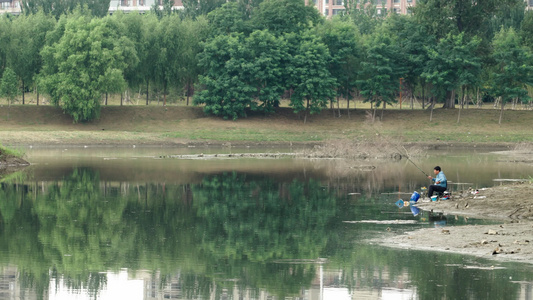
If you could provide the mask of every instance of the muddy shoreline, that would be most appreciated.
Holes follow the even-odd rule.
[[[489,219],[496,221],[494,225],[479,225],[451,226],[440,228],[426,228],[395,235],[390,235],[369,241],[372,243],[395,248],[454,253],[501,261],[523,262],[533,264],[533,184],[530,179],[522,182],[504,183],[500,186],[478,190],[467,190],[452,196],[449,200],[433,202],[419,202],[416,206],[426,211],[440,212],[446,215],[451,215],[468,220],[468,218]]]

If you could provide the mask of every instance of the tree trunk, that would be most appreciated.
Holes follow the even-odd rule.
[[[461,98],[460,108],[458,112],[457,124],[458,123],[460,122],[461,112],[464,107],[465,92],[465,88],[463,85],[462,90],[462,94],[460,100]]]
[[[348,118],[351,118],[350,111],[350,91],[347,87],[345,94],[346,99],[347,103],[347,108]]]
[[[461,103],[461,109],[464,109],[465,97],[465,89],[466,91],[465,87],[462,88]]]
[[[454,90],[446,92],[446,97],[445,104],[443,105],[443,109],[444,108],[452,109],[455,108],[455,88]]]
[[[430,123],[432,121],[433,111],[435,104],[435,97],[432,97],[431,111],[430,116],[430,121],[429,119]]]
[[[148,107],[149,103],[149,83],[147,80],[146,91],[146,104]]]
[[[25,92],[24,94],[25,90],[25,85],[23,80],[22,83],[22,103],[24,106],[25,102]]]
[[[163,106],[166,106],[166,100],[167,92],[167,88],[166,83],[163,90],[163,97],[164,101],[163,102]]]
[[[422,108],[424,111],[425,107],[425,85],[423,85],[422,88]]]
[[[36,88],[36,105],[39,106],[39,93],[37,85]]]
[[[479,92],[479,87],[477,87],[476,96],[476,100],[478,108],[481,108],[481,100]]]
[[[339,119],[341,117],[340,106],[340,98],[338,94],[336,98],[337,102],[337,109]],[[334,115],[335,115],[334,104],[333,106],[333,101],[331,102]]]
[[[501,102],[501,108],[499,120],[499,125],[501,125],[501,124],[503,113],[505,102],[502,97]]]
[[[191,89],[191,82],[190,78],[187,82],[187,98],[186,105],[189,106],[190,93]]]
[[[458,114],[457,123],[461,122],[460,121],[461,114],[462,108],[461,106],[458,112]]]

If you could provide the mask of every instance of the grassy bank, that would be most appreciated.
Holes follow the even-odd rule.
[[[10,157],[22,158],[24,154],[21,150],[9,148],[4,146],[0,144],[0,161]]]
[[[24,166],[30,164],[22,158],[24,156],[24,152],[17,149],[6,147],[0,144],[0,178],[3,179],[4,175],[11,172],[10,168]]]
[[[360,109],[348,111],[341,109],[341,117],[335,116],[331,110],[326,110],[319,114],[308,116],[305,124],[302,115],[295,114],[288,108],[280,108],[275,115],[254,115],[234,121],[226,121],[219,118],[205,116],[199,107],[167,106],[111,106],[103,107],[100,119],[91,123],[73,124],[70,117],[63,114],[60,109],[49,106],[17,105],[9,107],[5,106],[0,108],[0,142],[5,145],[58,144],[150,144],[223,143],[291,143],[321,142],[332,140],[366,141],[374,139],[379,135],[405,142],[434,143],[512,143],[533,141],[533,134],[531,130],[533,112],[524,110],[515,111],[505,110],[501,126],[498,124],[499,110],[485,109],[463,109],[458,123],[459,109],[448,110],[435,109],[430,122],[430,111],[425,110],[397,109],[385,110],[381,120],[381,110],[377,111],[377,120],[372,123],[368,109]]]

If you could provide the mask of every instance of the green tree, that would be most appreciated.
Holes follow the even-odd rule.
[[[444,108],[455,108],[455,99],[456,89],[463,85],[473,84],[479,75],[480,71],[480,60],[477,53],[481,40],[475,37],[470,39],[465,38],[465,34],[461,33],[456,35],[448,34],[447,37],[440,40],[434,49],[429,48],[429,55],[430,59],[427,64],[422,75],[425,79],[432,84],[434,97],[445,102]]]
[[[17,77],[14,71],[9,68],[5,68],[0,83],[0,96],[5,97],[7,98],[8,104],[12,103],[17,95],[19,94],[18,83]]]
[[[345,2],[346,12],[350,18],[354,23],[357,27],[361,34],[368,35],[374,33],[376,29],[383,21],[387,13],[384,8],[380,15],[377,10],[377,9],[372,0],[350,0]]]
[[[12,27],[10,32],[11,36],[8,48],[7,55],[8,64],[17,74],[21,81],[22,104],[25,104],[25,93],[27,89],[32,86],[42,66],[42,60],[39,54],[44,46],[46,34],[54,28],[55,24],[54,19],[40,12],[36,14],[27,16],[19,16],[13,20]]]
[[[289,33],[294,32],[301,33],[319,23],[324,21],[324,18],[321,16],[316,8],[312,6],[306,6],[304,0],[272,0],[263,2],[259,5],[259,9],[254,12],[251,19],[251,23],[256,29],[260,30],[267,29],[275,35],[280,35],[284,33]]]
[[[9,40],[11,36],[10,34],[11,30],[11,26],[12,24],[10,19],[9,18],[10,14],[2,14],[4,15],[0,15],[0,71],[4,69],[6,66],[7,60],[6,55],[8,51],[8,48],[10,44]]]
[[[331,74],[328,67],[331,57],[327,46],[321,42],[319,37],[309,31],[300,34],[292,33],[287,35],[287,38],[290,50],[290,60],[286,66],[286,71],[288,76],[287,87],[292,90],[291,98],[289,104],[293,109],[295,113],[305,111],[304,124],[307,119],[307,113],[317,113],[327,106],[328,101],[335,98],[336,79]]]
[[[431,35],[423,24],[416,22],[415,18],[410,16],[392,15],[385,22],[386,29],[390,36],[395,38],[395,43],[399,48],[399,52],[403,54],[399,61],[400,65],[406,70],[402,80],[402,90],[406,90],[408,95],[411,94],[411,101],[416,90],[421,90],[422,106],[425,107],[425,100],[426,96],[425,92],[427,84],[425,78],[421,76],[429,59],[428,50],[437,43],[435,36]],[[414,108],[413,102],[411,103]]]
[[[236,119],[245,115],[245,109],[249,100],[246,94],[249,90],[244,87],[239,77],[240,68],[234,69],[237,64],[232,62],[238,55],[238,49],[243,37],[238,35],[219,35],[214,38],[205,44],[203,52],[199,56],[199,65],[205,69],[204,74],[199,79],[202,90],[198,92],[194,100],[195,105],[204,104],[204,113],[220,116],[226,119]]]
[[[285,87],[284,79],[286,78],[283,68],[286,64],[287,55],[286,50],[286,44],[283,38],[278,38],[265,30],[263,31],[256,31],[246,38],[241,35],[219,35],[205,45],[204,51],[200,56],[200,64],[206,71],[204,75],[200,77],[200,83],[203,88],[195,98],[195,104],[205,104],[204,111],[210,114],[221,116],[227,119],[235,119],[246,116],[246,108],[255,111],[270,112],[277,105]]]
[[[156,75],[157,62],[159,58],[159,50],[161,42],[159,32],[159,21],[156,15],[152,13],[148,14],[126,13],[116,12],[112,17],[116,17],[122,36],[130,40],[134,49],[128,47],[131,58],[133,62],[138,61],[138,63],[128,63],[127,69],[125,69],[124,76],[127,82],[129,88],[135,88],[146,92],[146,105],[149,105],[150,85],[156,82]]]
[[[238,0],[236,1],[238,4],[246,18],[246,19],[250,19],[253,14],[259,7],[264,1],[265,0]]]
[[[65,112],[73,117],[74,122],[94,120],[99,117],[100,107],[100,99],[102,94],[111,90],[117,91],[125,89],[126,84],[123,73],[126,68],[124,52],[120,44],[121,40],[103,19],[91,19],[82,16],[67,18],[65,25],[64,34],[57,42],[43,48],[42,54],[44,62],[42,84],[50,96],[52,103],[61,107]]]
[[[238,33],[242,32],[246,32],[248,27],[252,27],[246,22],[246,17],[238,3],[234,2],[227,2],[220,7],[209,13],[207,17],[211,31],[212,36],[216,36],[222,34]]]
[[[183,21],[183,27],[185,31],[185,36],[183,42],[185,43],[186,47],[181,54],[182,71],[181,78],[182,78],[181,82],[184,86],[186,98],[186,103],[188,106],[190,97],[194,92],[194,86],[198,81],[199,75],[204,71],[199,65],[198,55],[203,51],[203,44],[206,40],[209,34],[210,28],[207,19],[203,17],[200,17],[195,20],[187,19]]]
[[[487,37],[493,37],[500,30],[502,26],[506,28],[512,28],[516,31],[519,31],[524,18],[527,11],[526,8],[526,1],[516,1],[515,3],[511,2],[509,4],[511,5],[503,5],[499,10],[495,11],[494,16],[488,20],[488,33]]]
[[[386,32],[382,31],[370,37],[366,45],[365,57],[361,65],[359,80],[360,90],[361,94],[365,97],[365,101],[370,101],[375,109],[383,105],[383,109],[388,104],[396,103],[395,96],[398,90],[398,86],[399,78],[405,74],[405,70],[400,63],[401,54],[400,49]]]
[[[133,88],[137,88],[142,84],[141,71],[139,68],[139,60],[138,53],[142,53],[142,46],[144,41],[143,36],[143,29],[142,16],[136,13],[131,13],[125,14],[121,12],[117,12],[111,16],[108,16],[103,19],[112,32],[116,32],[119,44],[121,48],[125,66],[123,71],[125,79],[127,83],[126,96],[129,101],[129,90]],[[121,92],[121,86],[107,81],[105,91],[107,97],[107,93]]]
[[[446,37],[450,33],[455,34],[464,32],[468,37],[475,36],[488,37],[489,29],[489,20],[493,18],[497,12],[505,10],[507,8],[523,4],[523,0],[488,0],[482,1],[460,0],[422,0],[417,2],[414,8],[414,14],[418,21],[430,28],[430,32],[440,38]]]
[[[227,2],[224,0],[183,0],[183,9],[179,12],[183,18],[190,18],[195,19],[200,16],[207,16],[211,12],[224,5]]]
[[[97,17],[101,17],[105,16],[109,14],[110,0],[81,0],[81,5],[87,5],[88,9],[90,10],[93,16]]]
[[[492,92],[495,97],[501,97],[501,108],[499,122],[501,124],[505,104],[512,99],[518,99],[529,100],[526,85],[533,85],[533,58],[530,51],[521,45],[519,35],[511,28],[507,29],[503,28],[495,36],[492,43],[493,49],[492,57],[496,64],[493,71],[492,88]]]
[[[191,45],[187,45],[187,32],[182,20],[176,15],[171,15],[160,20],[158,33],[159,43],[159,52],[158,59],[156,63],[156,79],[163,89],[164,105],[166,105],[168,92],[170,88],[182,89],[184,85],[185,79],[184,61],[183,56]]]
[[[253,111],[260,111],[268,113],[273,112],[273,108],[279,106],[279,101],[285,89],[284,74],[284,68],[287,63],[286,40],[276,37],[266,30],[253,32],[245,41],[245,47],[243,50],[243,56],[245,64],[241,74],[242,78],[251,89],[250,98],[251,99],[250,106]]]
[[[102,17],[108,14],[110,4],[110,0],[34,0],[22,0],[21,7],[23,13],[27,15],[34,14],[42,10],[45,14],[49,14],[59,18],[61,15],[73,12],[78,7],[89,12],[94,16],[98,17]]]
[[[360,44],[360,39],[357,33],[357,29],[354,24],[345,18],[334,18],[333,20],[317,27],[317,31],[323,43],[327,46],[331,56],[331,60],[328,65],[328,69],[331,74],[336,80],[337,84],[337,98],[344,97],[347,101],[347,108],[350,109],[350,100],[357,86],[357,76],[359,67],[361,62],[362,52],[362,47]]]
[[[523,45],[529,47],[530,50],[533,51],[533,11],[529,10],[525,15],[520,28],[519,34],[521,38],[522,42]]]

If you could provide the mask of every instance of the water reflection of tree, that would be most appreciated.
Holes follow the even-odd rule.
[[[528,273],[517,275],[515,269],[499,270],[499,277],[490,272],[438,267],[463,263],[463,257],[389,250],[353,243],[361,238],[358,230],[343,223],[353,208],[343,192],[315,180],[280,181],[270,178],[230,172],[206,176],[201,184],[172,185],[160,183],[136,184],[100,181],[98,173],[90,169],[79,168],[60,181],[47,183],[27,182],[2,183],[0,190],[0,252],[8,254],[0,258],[0,265],[17,265],[21,285],[45,296],[51,279],[60,279],[73,289],[87,288],[94,297],[106,285],[107,279],[103,271],[117,271],[121,268],[132,270],[148,270],[159,275],[160,285],[171,283],[189,298],[222,295],[234,289],[256,293],[264,289],[281,297],[297,294],[317,277],[317,265],[305,264],[279,263],[279,259],[314,259],[327,254],[331,265],[338,265],[342,273],[342,284],[353,289],[363,286],[381,288],[386,273],[391,280],[409,275],[411,284],[416,287],[421,299],[427,299],[443,292],[435,290],[435,281],[439,282],[448,298],[465,299],[461,292],[468,291],[469,298],[482,299],[486,290],[502,299],[517,293],[517,287],[500,278],[527,278]],[[374,211],[365,213],[380,214],[378,205],[365,208]],[[471,280],[472,275],[482,280]]]
[[[199,245],[210,261],[220,262],[215,270],[243,280],[256,287],[260,286],[269,289],[297,292],[303,283],[309,283],[315,275],[313,266],[305,265],[273,265],[267,263],[277,259],[300,259],[319,258],[328,242],[327,224],[336,213],[335,198],[318,182],[311,180],[304,182],[297,181],[286,183],[275,182],[271,179],[256,180],[234,173],[206,177],[201,186],[193,187],[198,217],[210,221],[197,224],[196,230],[203,240]],[[250,263],[259,263],[251,268]],[[241,272],[246,266],[246,274]]]
[[[23,273],[25,287],[39,288],[38,294],[45,295],[51,278],[59,279],[72,289],[87,288],[94,296],[106,283],[106,276],[98,272],[123,268],[157,270],[163,274],[175,274],[179,269],[182,288],[192,294],[200,293],[206,296],[228,283],[227,279],[237,278],[250,289],[287,287],[282,290],[298,292],[302,284],[307,285],[315,275],[314,266],[305,265],[263,264],[270,259],[283,258],[317,258],[328,240],[324,227],[330,218],[335,215],[335,199],[317,182],[276,182],[270,179],[250,178],[233,173],[209,176],[199,185],[135,184],[113,184],[100,182],[98,173],[90,169],[78,168],[60,181],[46,183],[25,183],[3,184],[0,193],[0,214],[2,222],[0,238],[2,251],[11,255],[0,258],[2,265],[13,264]]]

